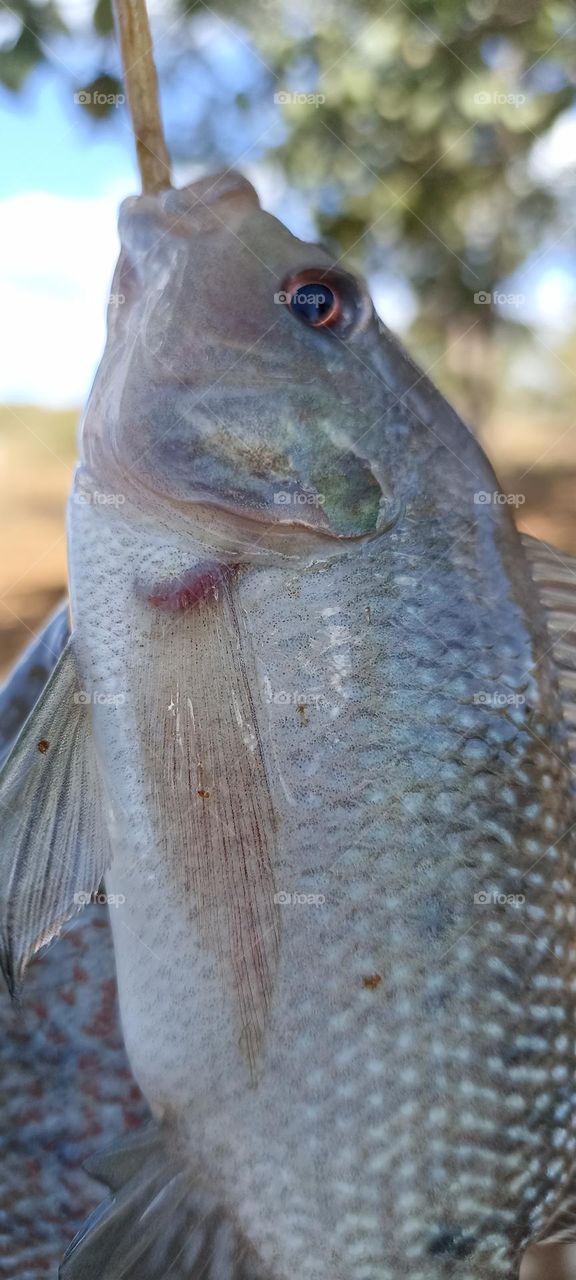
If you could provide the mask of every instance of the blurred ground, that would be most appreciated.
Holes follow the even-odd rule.
[[[64,512],[74,464],[77,412],[44,410],[20,405],[0,407],[1,514],[0,528],[0,673],[4,672],[66,590],[66,550]],[[483,441],[506,492],[523,495],[525,502],[517,508],[519,527],[568,551],[576,552],[576,515],[573,502],[576,489],[576,434],[569,419],[535,419],[528,421],[498,412],[483,430]]]
[[[77,413],[51,411],[19,405],[14,407],[0,407],[0,547],[0,671],[4,671],[66,590],[66,550],[64,512],[74,464]]]

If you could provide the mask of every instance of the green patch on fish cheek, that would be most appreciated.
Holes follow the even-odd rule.
[[[381,501],[383,496],[381,487],[365,465],[364,474],[359,470],[354,474],[333,474],[312,473],[312,479],[319,496],[318,500],[322,507],[331,529],[340,536],[351,536],[374,531],[378,525]]]
[[[373,532],[378,526],[384,492],[368,461],[354,452],[350,430],[331,421],[317,419],[301,430],[291,452],[291,462],[301,484],[314,494],[332,531],[339,536],[356,536]]]

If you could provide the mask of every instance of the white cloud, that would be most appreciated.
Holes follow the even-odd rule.
[[[542,181],[552,183],[558,178],[573,168],[574,147],[576,142],[576,110],[571,108],[560,115],[548,131],[536,143],[532,152],[531,168],[535,177]]]
[[[118,247],[116,228],[118,193],[90,199],[74,199],[41,192],[29,192],[0,201],[0,351],[0,401],[24,401],[49,405],[78,405],[85,401],[95,369],[103,348],[105,332],[105,307]]]

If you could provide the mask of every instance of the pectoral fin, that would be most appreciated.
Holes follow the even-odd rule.
[[[35,952],[59,933],[64,923],[91,898],[111,858],[105,819],[105,803],[95,752],[91,722],[91,709],[78,694],[78,683],[71,639],[62,653],[36,705],[29,716],[0,774],[0,963],[12,993]]]
[[[261,722],[255,700],[256,676],[250,637],[237,602],[233,574],[219,574],[207,563],[195,575],[182,580],[174,593],[166,583],[150,599],[151,610],[141,618],[141,628],[148,627],[148,647],[134,658],[134,668],[128,673],[142,736],[141,747],[150,799],[148,809],[158,849],[203,944],[216,957],[225,995],[236,1011],[239,1048],[251,1072],[255,1072],[269,1019],[280,946],[280,921],[275,892],[277,821],[261,735]]]

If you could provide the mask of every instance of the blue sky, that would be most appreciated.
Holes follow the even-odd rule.
[[[0,281],[3,303],[0,313],[0,338],[3,356],[0,366],[0,400],[76,406],[85,399],[103,343],[105,303],[117,250],[116,211],[120,198],[138,188],[129,129],[94,124],[73,101],[73,92],[46,68],[35,71],[18,97],[0,89],[0,135],[2,139],[2,162],[0,166]]]
[[[125,128],[118,128],[115,122],[94,123],[73,99],[73,93],[45,67],[34,72],[18,96],[0,88],[0,135],[2,139],[2,163],[0,167],[0,200],[29,189],[79,197],[101,196],[107,191],[134,189],[137,180],[125,110],[121,111]]]

